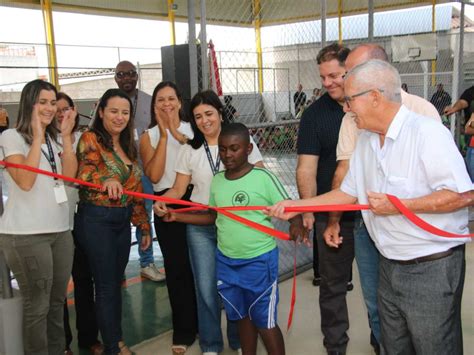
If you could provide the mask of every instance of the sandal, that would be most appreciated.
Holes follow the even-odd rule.
[[[180,355],[185,354],[185,353],[187,350],[187,346],[185,345],[173,345],[171,346],[172,354],[175,355]]]
[[[128,347],[123,341],[119,341],[119,347],[120,351],[119,355],[135,355],[135,353],[131,351]]]

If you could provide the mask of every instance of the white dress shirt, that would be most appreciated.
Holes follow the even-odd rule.
[[[379,134],[363,131],[358,140],[356,149],[351,159],[349,171],[341,186],[343,192],[358,198],[359,203],[368,204],[367,191],[391,194],[401,199],[421,197],[443,189],[463,193],[473,188],[462,157],[457,148],[450,133],[444,126],[433,120],[410,111],[403,104],[390,125],[382,148],[380,144]],[[453,239],[436,236],[417,227],[402,215],[378,216],[369,211],[363,211],[362,215],[369,232],[381,254],[387,258],[398,260],[408,260],[444,251],[463,243],[470,241],[470,238]],[[417,214],[421,219],[441,229],[458,234],[468,234],[468,212],[466,208],[451,213],[437,214]]]

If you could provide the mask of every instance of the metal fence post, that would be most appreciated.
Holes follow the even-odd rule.
[[[188,38],[189,52],[190,80],[191,98],[199,91],[198,80],[198,74],[197,51],[196,41],[195,14],[195,0],[187,0],[188,8],[188,30],[189,40]],[[200,45],[206,45],[205,43]]]

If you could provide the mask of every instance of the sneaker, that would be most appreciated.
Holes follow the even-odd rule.
[[[201,354],[206,355],[218,355],[218,353],[216,352],[204,352]]]
[[[320,286],[321,282],[321,277],[314,277],[312,281],[313,286]]]
[[[352,282],[348,282],[347,285],[347,290],[348,292],[353,290],[354,288],[353,284]]]
[[[153,262],[148,265],[148,266],[141,268],[140,272],[141,276],[150,280],[158,282],[163,281],[167,278],[166,277],[162,272],[161,274]]]

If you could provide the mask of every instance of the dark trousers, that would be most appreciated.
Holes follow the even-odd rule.
[[[191,345],[194,341],[198,332],[197,323],[197,314],[194,281],[190,263],[186,234],[186,224],[174,222],[167,223],[162,221],[163,220],[154,214],[154,223],[158,241],[163,256],[166,273],[166,281],[172,313],[173,333],[173,344],[180,345]],[[157,193],[159,196],[165,192]]]
[[[461,304],[465,275],[465,252],[463,246],[457,248],[451,255],[437,260],[409,265],[402,265],[380,256],[380,267],[378,297],[379,313],[381,324],[382,341],[381,345],[387,355],[397,354],[412,355],[459,355],[463,353],[463,347],[461,317]]]
[[[315,229],[316,224],[315,222],[313,229],[313,274],[314,278],[320,278],[319,265],[319,258],[318,245],[316,237],[316,233]]]
[[[74,231],[73,232],[75,247],[72,274],[74,285],[74,292],[76,316],[76,323],[78,343],[79,347],[84,348],[88,348],[99,342],[98,339],[98,330],[94,292],[94,285],[92,273],[90,269],[89,262],[86,254],[77,241]]]
[[[316,231],[319,254],[319,269],[321,277],[320,294],[319,301],[321,317],[321,329],[324,336],[324,346],[331,351],[337,351],[345,353],[349,338],[347,334],[349,323],[346,298],[347,290],[347,284],[351,278],[351,271],[354,258],[354,243],[353,232],[354,222],[341,221],[341,229],[340,234],[344,237],[343,242],[338,248],[331,248],[325,244],[322,234],[326,226],[326,222],[316,222]]]
[[[122,277],[128,261],[130,251],[131,229],[130,224],[132,207],[104,207],[80,203],[75,218],[75,231],[78,244],[83,250],[87,256],[94,281],[96,300],[97,321],[104,344],[105,354],[118,354],[120,350],[117,343],[122,339],[121,319],[122,315],[122,302],[121,287]]]
[[[93,280],[86,254],[78,244],[74,231],[72,231],[74,239],[75,246],[73,262],[72,274],[74,285],[74,302],[76,314],[76,325],[78,342],[79,348],[89,348],[93,345],[99,343],[98,336],[98,328],[95,309],[94,288]],[[72,334],[69,322],[69,316],[66,299],[64,312],[65,322],[66,348],[69,348],[72,341]]]

